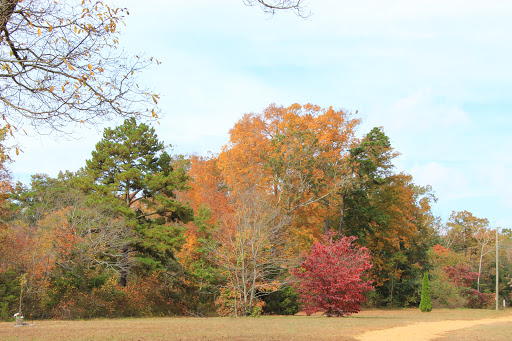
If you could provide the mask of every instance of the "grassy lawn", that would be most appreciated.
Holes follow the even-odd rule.
[[[468,329],[464,329],[447,333],[441,337],[434,340],[438,341],[468,340],[475,341],[506,341],[511,340],[512,336],[512,323],[495,323],[497,324],[476,326]]]
[[[472,310],[435,310],[430,313],[422,313],[417,310],[368,310],[347,318],[329,318],[321,316],[266,316],[258,318],[180,318],[102,319],[79,321],[34,321],[34,326],[14,327],[14,323],[0,323],[0,340],[126,340],[296,340],[355,340],[356,336],[370,330],[388,328],[421,322],[451,320],[466,320],[512,316],[512,311]],[[449,333],[438,340],[491,340],[496,341],[509,340],[512,333],[512,326],[502,323],[494,325],[481,326]],[[489,339],[489,335],[496,335],[496,338]]]

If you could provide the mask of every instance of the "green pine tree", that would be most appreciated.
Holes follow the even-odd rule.
[[[183,167],[173,167],[173,159],[165,150],[165,146],[156,136],[154,129],[144,124],[138,124],[135,118],[124,120],[124,124],[113,129],[109,128],[105,129],[102,140],[97,144],[91,159],[87,161],[85,171],[89,180],[89,191],[97,194],[98,200],[117,202],[119,215],[123,217],[133,237],[131,245],[122,251],[128,265],[128,257],[134,255],[139,267],[145,271],[166,270],[175,263],[174,252],[182,243],[183,236],[176,222],[189,222],[192,218],[192,209],[176,200],[175,192],[186,188],[188,178]],[[122,270],[119,283],[126,287],[128,274],[128,270]]]
[[[429,312],[432,310],[431,297],[430,288],[430,284],[429,280],[428,273],[425,273],[423,279],[422,284],[421,299],[419,307],[422,312]]]

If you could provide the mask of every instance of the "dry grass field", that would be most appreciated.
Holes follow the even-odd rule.
[[[14,327],[14,323],[0,323],[0,340],[170,340],[341,340],[356,341],[366,332],[373,330],[380,330],[424,322],[432,322],[462,320],[473,320],[508,317],[512,320],[512,311],[472,310],[435,310],[430,313],[422,313],[417,310],[368,310],[347,318],[328,318],[320,315],[307,317],[303,315],[293,316],[268,316],[257,318],[181,318],[102,319],[75,321],[58,321],[54,320],[34,321],[34,326]],[[453,340],[481,340],[502,341],[509,340],[512,333],[512,322],[498,322],[493,324],[479,325],[446,333],[436,340],[442,341]]]
[[[507,323],[500,323],[489,325],[476,326],[472,328],[455,331],[446,334],[435,340],[438,341],[466,340],[477,341],[497,341],[512,340],[512,322]]]

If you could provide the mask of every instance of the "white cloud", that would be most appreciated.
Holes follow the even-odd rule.
[[[512,179],[509,174],[512,174],[512,163],[492,163],[492,164],[481,166],[479,172],[480,179],[487,183],[493,196],[499,197],[501,202],[503,206],[509,209],[512,209]]]
[[[456,163],[451,166],[437,162],[426,163],[414,165],[409,171],[413,175],[415,183],[422,185],[431,185],[439,200],[438,207],[433,208],[446,218],[451,211],[469,210],[480,217],[488,219],[499,226],[510,227],[512,223],[509,212],[512,208],[512,201],[510,193],[512,193],[512,181],[509,176],[512,169],[512,164],[471,162],[462,164]]]
[[[422,164],[435,161],[451,161],[467,158],[469,151],[463,148],[468,131],[474,129],[473,119],[457,102],[449,102],[428,87],[419,89],[404,97],[400,98],[389,104],[378,102],[378,106],[369,109],[368,118],[363,124],[363,132],[367,131],[374,126],[383,126],[386,133],[391,139],[393,147],[403,155],[399,159],[404,162],[404,166],[415,164]],[[470,159],[478,158],[481,154],[473,150]]]
[[[438,196],[448,200],[471,197],[478,195],[470,190],[470,183],[468,177],[459,169],[455,168],[451,168],[436,162],[432,162],[422,165],[415,165],[410,171],[414,178],[416,183],[423,185],[431,185]]]
[[[388,114],[392,116],[397,128],[403,129],[407,129],[415,131],[420,130],[430,130],[434,128],[438,129],[465,126],[469,125],[471,121],[468,115],[461,109],[454,104],[444,103],[440,103],[435,97],[430,88],[423,88],[404,98],[399,99],[395,103],[389,110]]]

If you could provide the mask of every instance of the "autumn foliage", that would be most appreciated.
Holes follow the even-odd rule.
[[[256,187],[272,195],[277,206],[286,214],[293,213],[295,218],[290,227],[290,236],[289,245],[298,250],[311,247],[312,243],[320,239],[323,231],[317,227],[322,226],[326,217],[337,212],[337,204],[331,200],[351,176],[347,171],[346,162],[351,147],[356,143],[355,130],[360,121],[350,113],[332,108],[323,108],[310,104],[294,104],[288,107],[278,106],[272,104],[260,114],[246,114],[230,131],[230,140],[218,157],[218,166],[225,184],[231,192]]]
[[[334,240],[332,232],[324,238],[323,242],[316,242],[310,254],[302,265],[295,273],[298,280],[295,285],[303,304],[304,311],[309,315],[321,310],[328,316],[343,316],[352,314],[360,311],[360,304],[366,300],[365,294],[373,289],[371,281],[365,278],[366,273],[372,266],[370,262],[371,257],[367,248],[357,246],[353,243],[356,238],[344,236],[338,240]]]
[[[86,167],[76,173],[64,172],[53,178],[46,175],[34,175],[30,186],[12,185],[5,163],[5,150],[0,148],[0,299],[0,318],[6,319],[20,309],[34,317],[81,318],[126,316],[197,315],[257,316],[262,313],[295,314],[300,308],[309,315],[320,311],[329,316],[344,316],[359,312],[363,303],[372,307],[417,307],[420,302],[421,277],[429,269],[432,307],[486,307],[492,299],[494,255],[494,237],[487,220],[474,217],[470,212],[454,212],[445,226],[431,211],[431,203],[435,201],[431,188],[417,186],[409,174],[395,172],[392,161],[398,155],[382,128],[376,127],[360,139],[355,136],[360,120],[349,112],[307,104],[294,104],[287,107],[271,105],[262,112],[244,115],[230,131],[229,140],[220,153],[206,156],[177,156],[168,154],[152,128],[131,118],[116,129],[107,129]],[[500,289],[505,297],[512,293],[507,284],[512,276],[512,261],[500,265]],[[500,238],[512,241],[512,231]]]

